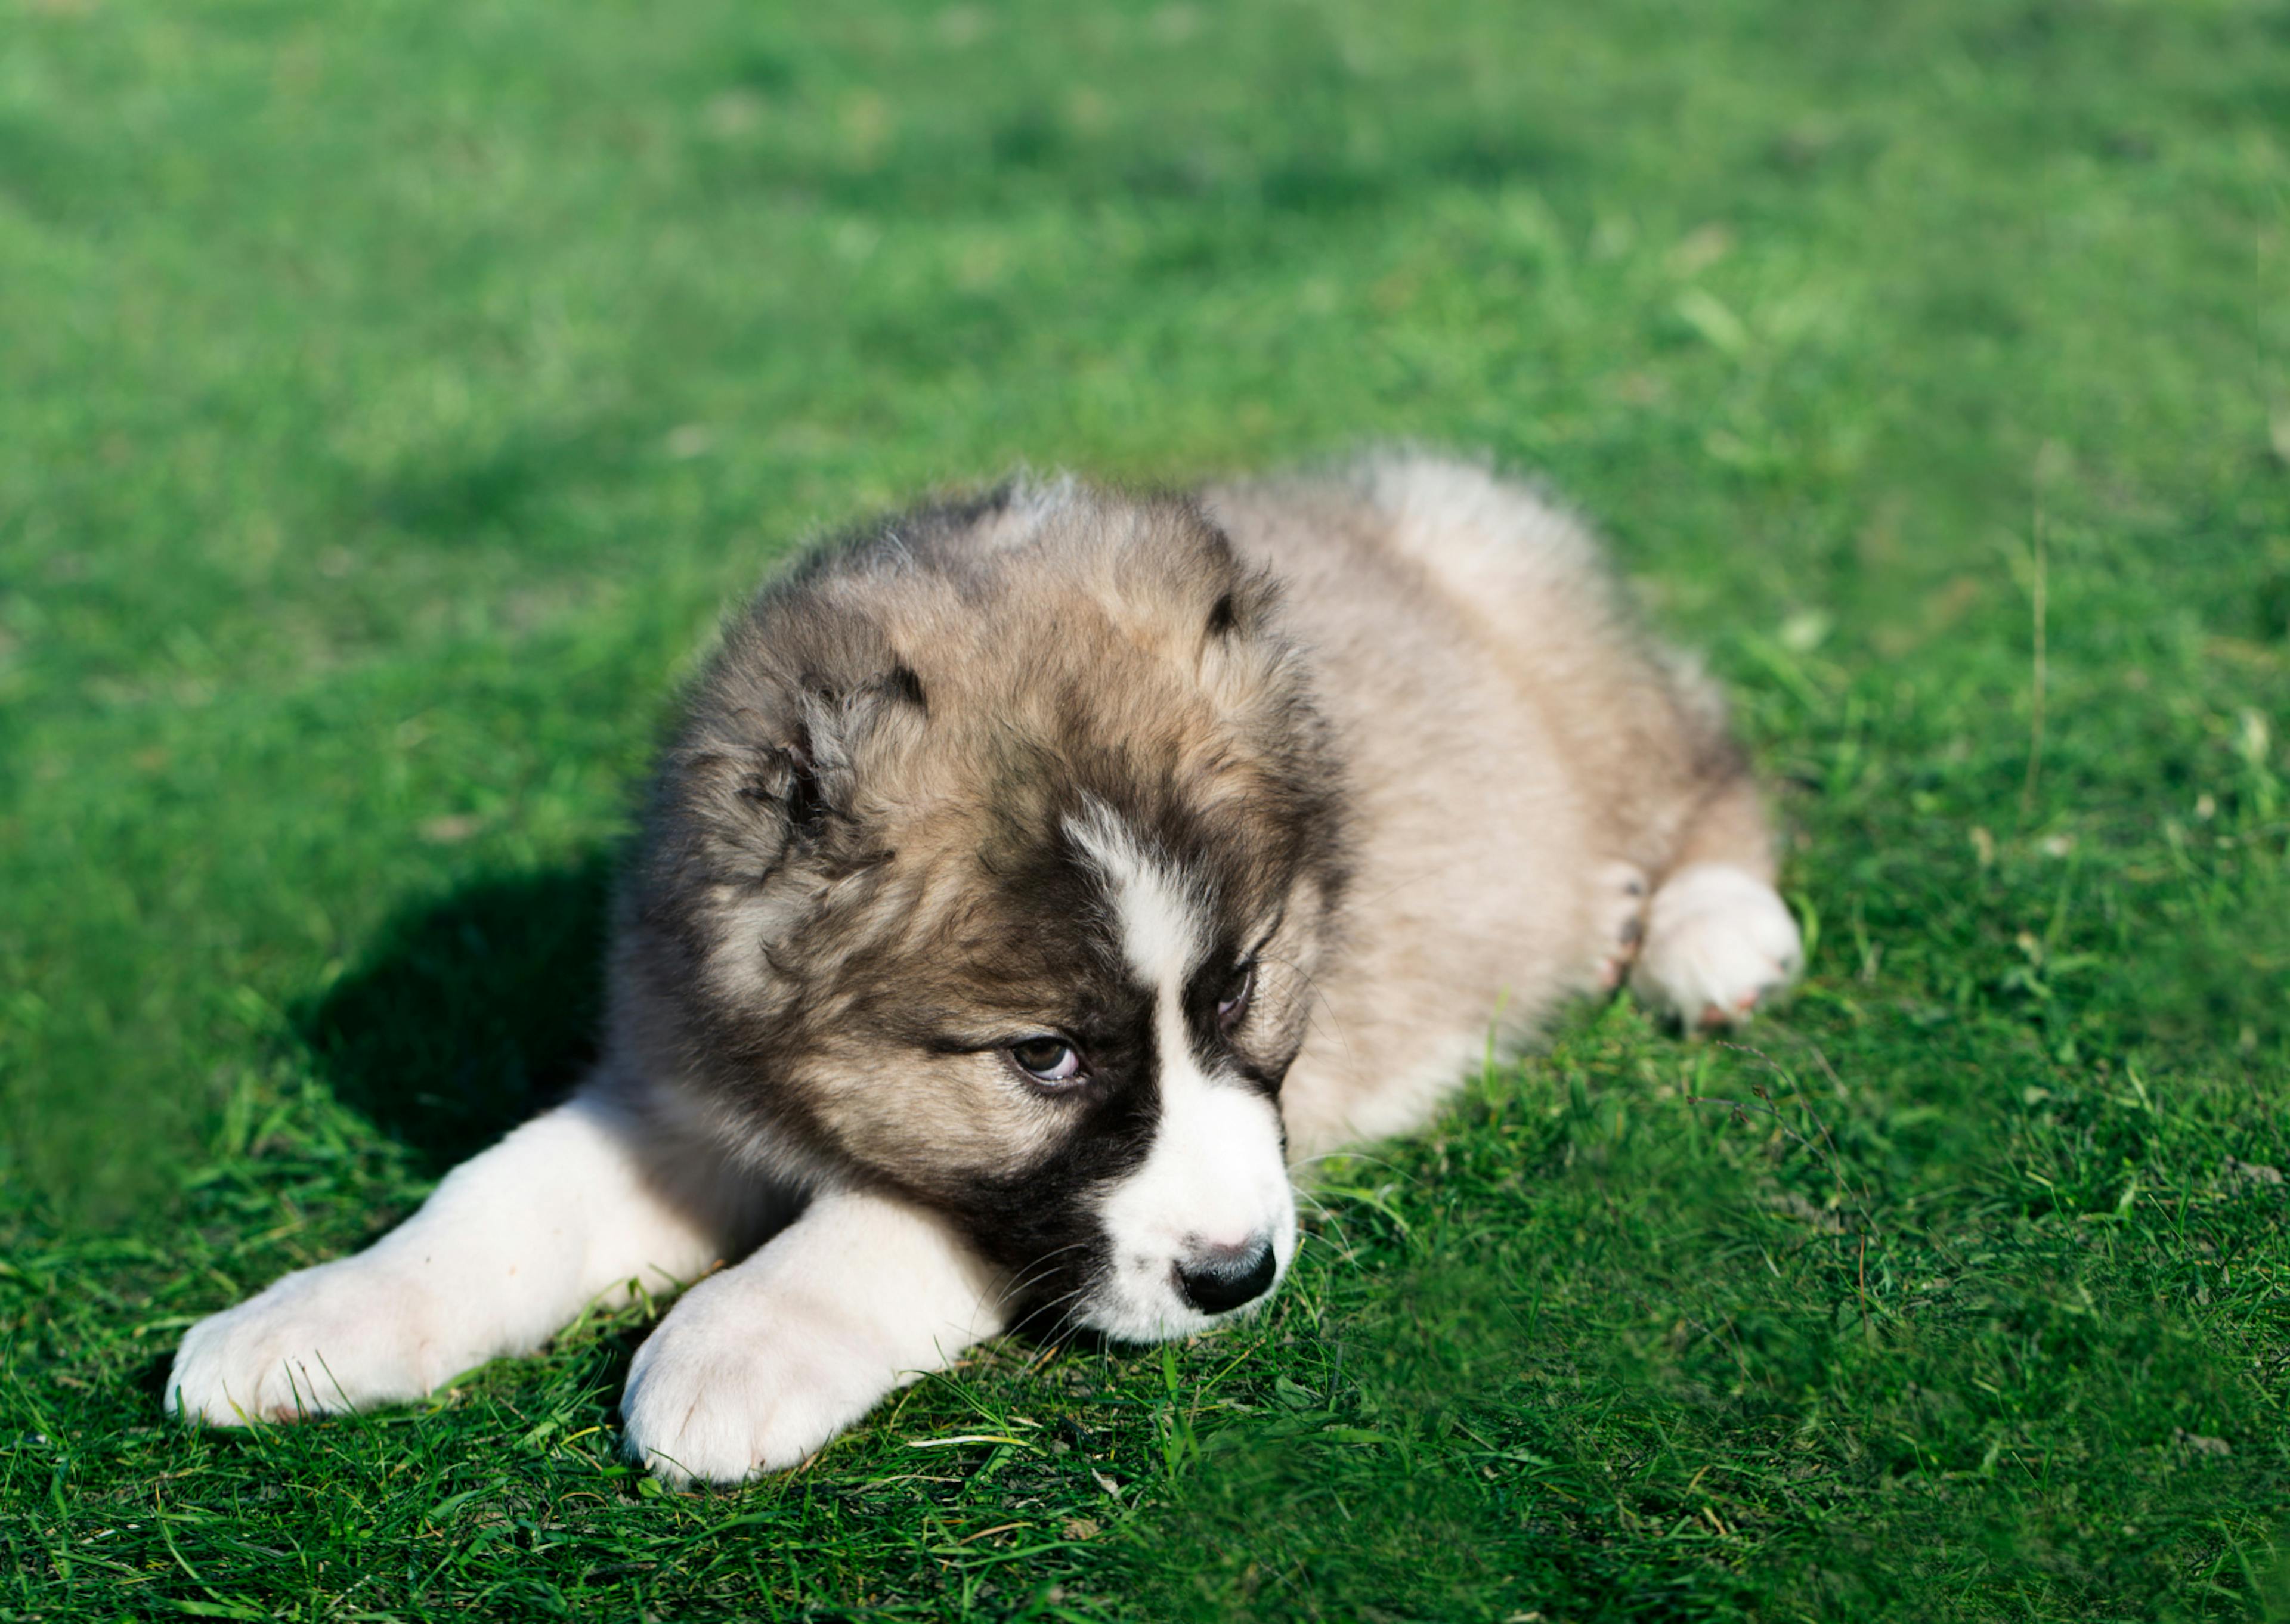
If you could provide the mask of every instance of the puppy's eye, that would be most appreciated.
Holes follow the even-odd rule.
[[[1217,1012],[1220,1028],[1229,1032],[1245,1017],[1252,999],[1256,972],[1256,963],[1252,959],[1241,966],[1234,984],[1219,1004]]]
[[[1014,1065],[1034,1081],[1053,1085],[1073,1082],[1082,1076],[1081,1061],[1077,1050],[1063,1039],[1045,1036],[1027,1039],[1009,1047],[1005,1052]]]

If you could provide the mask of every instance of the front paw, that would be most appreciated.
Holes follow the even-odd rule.
[[[845,1430],[908,1376],[863,1331],[827,1306],[756,1298],[735,1276],[718,1276],[689,1292],[636,1354],[622,1401],[627,1452],[669,1484],[731,1484],[798,1465]]]
[[[421,1396],[454,1372],[439,1369],[430,1302],[418,1289],[355,1258],[289,1274],[249,1300],[199,1322],[187,1332],[177,1352],[164,1393],[165,1411],[188,1420],[230,1427],[357,1409]]]

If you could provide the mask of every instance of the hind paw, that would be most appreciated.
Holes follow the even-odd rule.
[[[1772,886],[1741,869],[1722,864],[1695,864],[1671,876],[1655,894],[1648,909],[1645,941],[1631,978],[1632,989],[1650,1006],[1688,1027],[1714,1029],[1745,1021],[1760,1004],[1787,986],[1802,965],[1802,943],[1796,923]]]

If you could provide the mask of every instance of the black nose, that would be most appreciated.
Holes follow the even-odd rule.
[[[1175,1265],[1174,1277],[1181,1296],[1191,1306],[1203,1313],[1216,1314],[1231,1310],[1262,1295],[1272,1284],[1277,1269],[1274,1252],[1269,1241],[1259,1241],[1253,1247],[1213,1248]]]

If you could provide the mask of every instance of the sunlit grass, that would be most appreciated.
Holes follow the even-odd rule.
[[[20,5],[0,30],[0,1616],[2074,1620],[2278,1617],[2290,1474],[2285,725],[2290,725],[2290,13],[2265,4],[966,6],[151,5]],[[594,1316],[534,1362],[486,1367],[419,1407],[252,1436],[180,1435],[156,1414],[165,1356],[189,1320],[394,1221],[443,1169],[570,1082],[588,1052],[609,851],[668,694],[724,605],[805,535],[933,484],[1053,465],[1159,483],[1332,452],[1375,437],[1479,446],[1549,477],[1603,524],[1665,629],[1709,652],[1792,832],[1784,882],[1814,943],[1806,986],[1737,1047],[1668,1038],[1626,1004],[1576,1014],[1543,1053],[1477,1077],[1434,1132],[1325,1168],[1295,1277],[1261,1316],[1199,1343],[1141,1354],[1000,1345],[902,1395],[804,1471],[732,1493],[664,1494],[619,1461],[614,1402],[645,1315]],[[2039,525],[2046,635],[2040,750],[2032,660]]]

